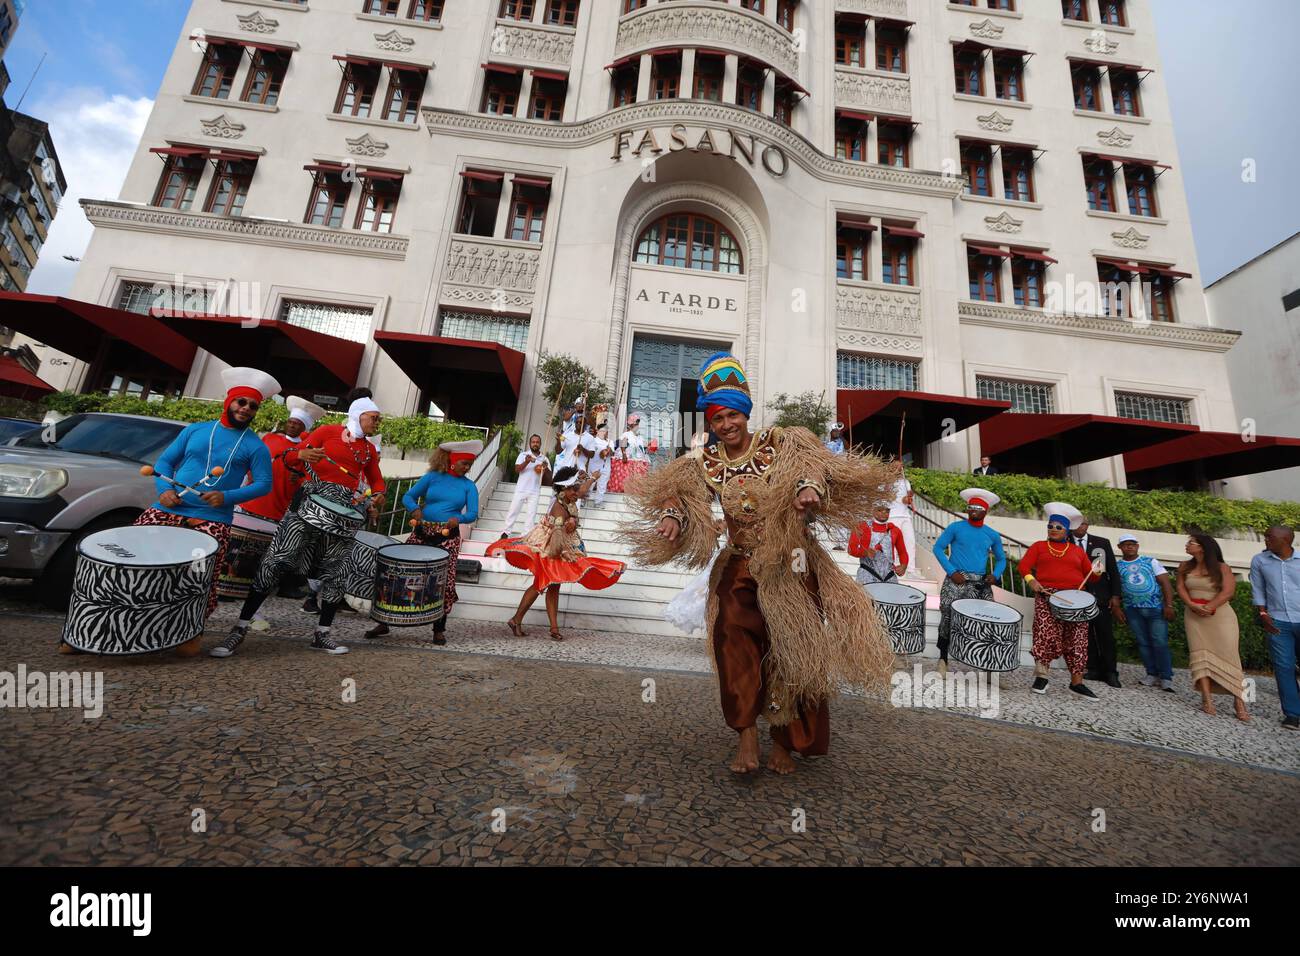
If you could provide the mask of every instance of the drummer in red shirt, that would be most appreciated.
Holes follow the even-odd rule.
[[[379,465],[379,453],[367,437],[377,433],[383,420],[379,408],[370,398],[359,398],[349,407],[347,424],[319,426],[298,446],[287,451],[283,457],[288,468],[304,468],[309,476],[297,491],[296,500],[284,516],[257,573],[236,625],[224,642],[209,653],[216,658],[230,657],[243,641],[255,613],[286,572],[292,570],[305,574],[317,567],[322,583],[320,595],[321,613],[311,647],[333,654],[347,653],[347,648],[336,643],[330,636],[333,619],[344,599],[345,565],[355,537],[326,533],[303,520],[296,509],[309,497],[321,498],[332,503],[376,514],[384,500],[385,483]],[[358,500],[358,488],[364,479],[373,497]]]
[[[1087,620],[1071,622],[1063,620],[1053,614],[1048,597],[1059,591],[1078,591],[1096,573],[1085,552],[1069,538],[1069,528],[1083,520],[1082,514],[1068,504],[1053,501],[1045,506],[1048,516],[1048,539],[1033,544],[1025,553],[1018,565],[1020,574],[1035,593],[1033,624],[1032,655],[1035,661],[1035,679],[1031,689],[1036,694],[1046,694],[1049,682],[1047,676],[1051,662],[1063,656],[1070,674],[1070,690],[1087,700],[1098,700],[1097,695],[1082,681],[1087,662],[1089,628]]]
[[[300,464],[291,468],[286,461],[287,452],[300,448],[306,434],[313,430],[317,421],[325,415],[325,409],[297,396],[291,396],[285,401],[290,414],[281,431],[262,436],[272,458],[273,483],[271,492],[264,497],[245,503],[242,510],[259,517],[278,523],[287,511],[299,486],[307,475],[306,469]]]

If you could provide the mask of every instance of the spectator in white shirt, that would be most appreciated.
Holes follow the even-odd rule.
[[[536,514],[544,475],[549,468],[549,463],[541,448],[541,436],[536,434],[530,437],[528,448],[520,452],[515,461],[516,484],[501,538],[512,537],[517,520],[526,513],[524,525],[527,530],[536,525]]]

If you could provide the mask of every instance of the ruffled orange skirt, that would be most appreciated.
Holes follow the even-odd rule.
[[[572,560],[546,557],[534,547],[523,542],[520,537],[498,541],[489,546],[485,553],[487,557],[501,556],[513,567],[532,573],[534,580],[534,587],[540,592],[555,584],[576,583],[589,590],[603,590],[616,583],[627,566],[622,562],[582,555]]]

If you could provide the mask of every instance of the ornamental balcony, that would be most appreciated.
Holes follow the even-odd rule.
[[[798,79],[800,72],[800,59],[792,34],[767,17],[734,5],[718,3],[714,0],[676,0],[676,2],[654,4],[626,15],[620,20],[616,43],[616,57],[620,59],[667,47],[704,47],[721,50],[768,64],[789,78]]]

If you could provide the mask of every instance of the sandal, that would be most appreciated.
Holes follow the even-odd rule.
[[[552,629],[550,632],[551,640],[558,642],[563,642],[564,638],[561,634],[557,629]]]
[[[521,624],[518,623],[515,618],[511,618],[506,622],[513,635],[517,637],[525,637],[526,635],[522,628]]]

